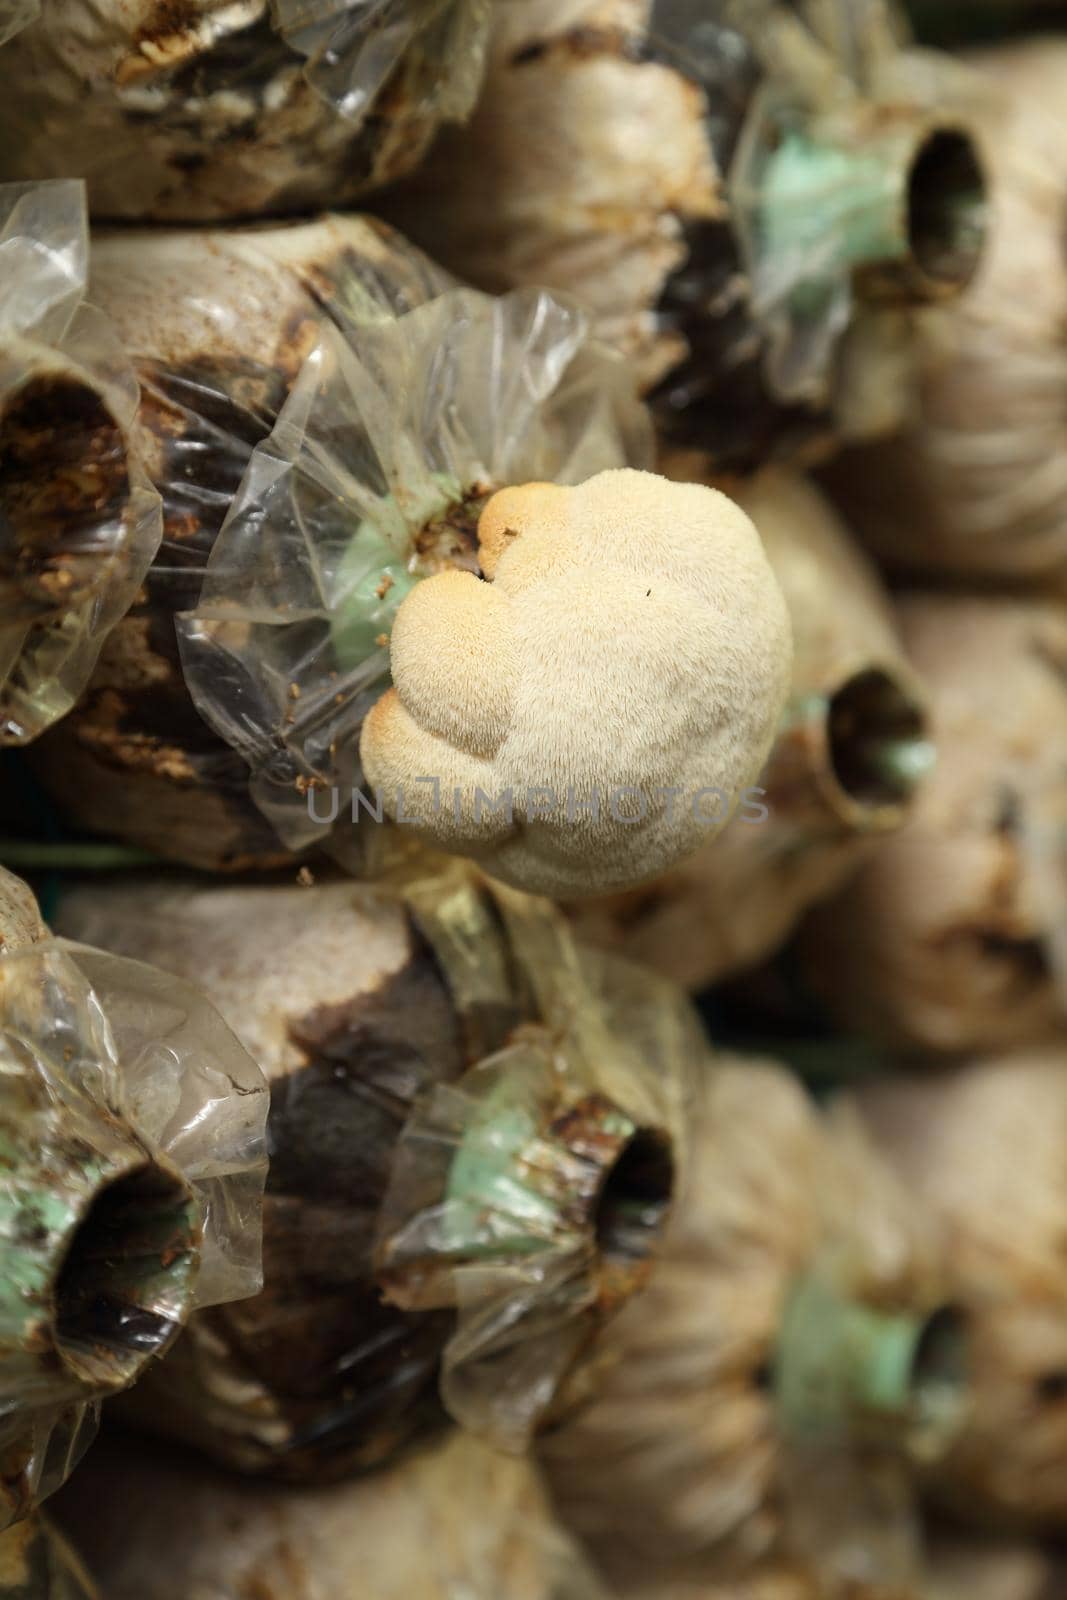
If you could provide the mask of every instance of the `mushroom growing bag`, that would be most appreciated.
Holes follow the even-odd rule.
[[[678,990],[627,965],[577,950],[558,915],[532,914],[526,898],[495,889],[495,900],[526,981],[532,984],[539,1022],[518,1030],[502,1050],[480,1061],[456,1083],[437,1085],[416,1104],[400,1138],[379,1227],[379,1274],[386,1300],[410,1309],[454,1308],[457,1322],[443,1354],[440,1392],[456,1420],[504,1450],[522,1451],[545,1422],[565,1413],[596,1384],[596,1351],[605,1325],[647,1282],[685,1160],[684,1127],[690,1098],[708,1050],[699,1025]]]
[[[654,399],[661,427],[711,451],[717,469],[751,469],[772,455],[887,432],[909,402],[916,308],[958,293],[975,269],[983,239],[983,181],[968,130],[968,77],[950,58],[911,49],[886,0],[525,0],[496,7],[485,87],[468,125],[444,132],[418,173],[383,200],[390,218],[452,271],[487,290],[536,285],[571,294],[591,313],[599,336],[626,352]]]
[[[29,20],[0,60],[0,178],[78,176],[86,181],[93,218],[193,222],[296,214],[324,205],[342,205],[415,167],[442,122],[467,115],[480,84],[490,0],[191,0],[176,6],[157,0],[44,0],[32,21],[20,5],[12,21]]]
[[[266,1086],[256,1066],[216,1013],[192,987],[140,964],[53,939],[42,928],[34,938],[6,941],[0,961],[0,1139],[4,1155],[0,1200],[0,1450],[5,1469],[0,1524],[15,1521],[62,1481],[92,1436],[94,1400],[128,1386],[171,1343],[194,1308],[249,1296],[260,1285],[261,1201],[265,1170]]]
[[[495,1441],[514,1446],[582,1394],[612,1314],[642,1292],[684,1160],[686,1084],[706,1045],[680,992],[631,969],[610,984],[576,955],[565,923],[547,902],[491,888],[466,866],[453,862],[405,880],[235,887],[146,880],[71,892],[59,911],[65,930],[114,950],[137,950],[179,976],[196,976],[258,1059],[271,1084],[270,1165],[265,1206],[263,1291],[251,1299],[195,1317],[166,1360],[122,1402],[141,1425],[183,1437],[239,1470],[319,1483],[382,1464],[415,1435],[442,1421],[441,1398],[460,1420]]]
[[[323,843],[327,813],[338,808],[330,840],[347,864],[361,864],[368,827],[361,830],[359,736],[365,714],[389,685],[389,634],[398,606],[420,578],[448,568],[478,571],[477,519],[490,494],[504,486],[539,480],[573,485],[606,468],[649,465],[650,426],[622,361],[591,341],[587,319],[571,305],[530,289],[497,299],[457,288],[391,322],[360,328],[356,337],[326,329],[295,384],[270,437],[257,449],[210,557],[197,610],[180,625],[185,680],[203,717],[250,764],[252,797],[291,850]]]
[[[569,1529],[586,1541],[617,1593],[630,1597],[669,1579],[688,1580],[701,1595],[764,1560],[790,1558],[811,1566],[826,1597],[867,1593],[863,1581],[877,1578],[906,1590],[919,1558],[913,1473],[916,1461],[939,1457],[956,1437],[966,1399],[956,1354],[966,1339],[946,1305],[947,1276],[937,1236],[847,1118],[822,1119],[799,1082],[779,1066],[754,1058],[720,1058],[706,1069],[689,1112],[691,1159],[646,1292],[626,1306],[605,1334],[602,1373],[588,1405],[542,1440],[539,1448],[557,1509]]]
[[[129,606],[162,537],[161,501],[150,485],[131,434],[138,398],[137,378],[108,320],[84,301],[88,271],[88,242],[84,188],[79,182],[0,185],[0,745],[29,741],[67,712],[85,686],[107,634]]]
[[[248,796],[247,768],[241,758],[208,728],[191,701],[180,665],[174,615],[196,605],[210,551],[256,445],[267,437],[325,318],[338,322],[357,340],[359,326],[396,316],[449,286],[450,280],[391,230],[365,217],[330,215],[290,226],[207,230],[100,230],[93,234],[90,295],[115,323],[141,385],[135,432],[152,481],[163,497],[164,539],[136,602],[113,630],[86,692],[70,716],[33,750],[37,769],[65,811],[81,828],[116,836],[167,857],[213,870],[283,861],[287,853]]]

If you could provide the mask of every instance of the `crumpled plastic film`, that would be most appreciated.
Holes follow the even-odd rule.
[[[985,239],[984,186],[970,135],[971,76],[947,58],[911,49],[891,0],[524,0],[495,7],[486,83],[467,125],[444,129],[418,170],[382,198],[384,214],[464,280],[495,291],[527,284],[574,295],[592,317],[598,336],[627,353],[665,432],[710,453],[719,469],[749,471],[776,455],[821,455],[845,438],[882,436],[897,429],[915,402],[919,307],[959,292],[974,272]]]
[[[61,941],[100,1001],[121,1067],[123,1105],[137,1131],[166,1154],[193,1188],[202,1230],[199,1267],[193,1291],[192,1309],[240,1300],[254,1294],[261,1286],[261,1206],[267,1167],[265,1131],[270,1095],[260,1070],[212,1005],[190,984],[142,963]]]
[[[117,1405],[138,1426],[191,1441],[228,1466],[298,1482],[324,1482],[379,1466],[444,1420],[438,1385],[442,1355],[482,1313],[515,1328],[458,1363],[456,1385],[486,1390],[458,1402],[486,1429],[519,1438],[573,1376],[575,1389],[590,1369],[573,1358],[596,1346],[604,1317],[641,1286],[682,1156],[683,1073],[704,1044],[679,991],[576,955],[558,912],[545,901],[499,893],[465,863],[423,861],[395,880],[235,887],[143,880],[71,890],[58,913],[64,931],[198,979],[258,1058],[271,1085],[271,1163],[265,1200],[263,1292],[195,1317],[165,1359]],[[383,1259],[377,1245],[398,1155],[456,1085],[461,1112],[476,1108],[469,1082],[479,1060],[492,1065],[477,1083],[501,1084],[504,1109],[485,1137],[490,1150],[502,1121],[514,1137],[483,1160],[481,1128],[468,1140],[456,1178],[462,1210],[481,1183],[493,1199],[522,1187],[521,1158],[540,1135],[510,1119],[510,1107],[553,1122],[540,1131],[549,1184],[574,1177],[580,1188],[554,1235],[529,1259],[512,1248],[502,1215],[500,1247],[477,1255],[479,1302],[456,1317],[457,1252],[414,1211],[434,1205],[449,1173],[408,1164],[412,1184],[397,1197],[412,1228],[409,1256]],[[514,1399],[498,1393],[491,1367],[496,1352],[514,1376]],[[520,1417],[484,1420],[486,1412],[511,1404]],[[597,1068],[586,1072],[578,1040]],[[616,1172],[618,1194],[601,1197]]]
[[[95,1439],[100,1420],[101,1401],[95,1400],[58,1408],[45,1408],[31,1412],[16,1428],[0,1422],[0,1465],[3,1471],[4,1491],[0,1501],[0,1528],[16,1527],[42,1502],[67,1481]]]
[[[461,120],[470,112],[480,86],[487,40],[491,0],[271,0],[274,26],[289,46],[307,59],[305,74],[318,93],[346,117],[361,124],[374,110],[386,90],[410,97],[421,115],[435,122]],[[449,62],[454,70],[442,74],[441,62]]]
[[[89,266],[84,186],[76,181],[0,186],[0,440],[4,465],[0,482],[0,744],[27,742],[66,713],[85,685],[109,630],[129,607],[163,533],[160,499],[150,485],[130,436],[139,393],[132,369],[109,322],[83,301]]]
[[[706,1046],[682,999],[669,986],[604,957],[581,958],[559,919],[501,891],[497,897],[519,969],[531,987],[540,1023],[521,1028],[506,1048],[480,1062],[457,1083],[438,1085],[417,1103],[401,1135],[379,1231],[379,1274],[387,1300],[410,1309],[455,1308],[457,1325],[445,1348],[440,1386],[445,1405],[457,1420],[505,1450],[522,1451],[536,1429],[577,1402],[594,1375],[599,1328],[643,1287],[683,1162],[682,1132],[692,1070]]]
[[[607,467],[649,465],[652,436],[623,363],[590,341],[587,319],[570,304],[528,289],[498,299],[457,288],[393,321],[362,328],[347,340],[329,328],[309,358],[269,439],[257,449],[210,557],[198,609],[180,623],[183,666],[201,716],[250,763],[254,800],[290,849],[323,842],[331,808],[339,812],[330,840],[342,854],[358,849],[359,732],[366,712],[388,685],[388,633],[397,608],[418,578],[451,566],[477,570],[477,517],[489,494],[506,484],[547,480],[572,485]]]
[[[68,816],[84,829],[116,836],[169,858],[209,869],[284,863],[287,853],[248,796],[248,770],[243,760],[206,725],[191,701],[181,669],[173,617],[197,604],[208,556],[255,446],[266,438],[326,316],[346,328],[400,314],[447,287],[451,280],[391,230],[364,216],[328,214],[311,222],[253,229],[97,231],[93,234],[91,296],[119,328],[142,385],[136,432],[153,482],[163,496],[164,536],[138,599],[110,635],[86,693],[68,717],[34,748],[35,767]]]
[[[913,260],[909,233],[917,223],[908,189],[922,155],[921,128],[944,139],[953,108],[962,128],[977,91],[967,71],[947,58],[908,49],[887,1],[807,0],[794,12],[769,0],[726,0],[725,13],[747,37],[766,74],[748,113],[729,173],[727,192],[752,287],[752,312],[768,333],[767,370],[775,392],[792,401],[825,400],[834,350],[856,315],[856,275],[868,266],[886,281],[873,294],[891,304],[905,298],[909,273],[917,282],[928,269],[935,281],[924,285],[924,297],[938,298],[937,277],[958,287],[966,260],[980,254],[984,212],[979,169],[971,177],[972,192],[955,195],[957,238],[938,241],[942,259]]]
[[[0,1534],[0,1596],[5,1600],[98,1600],[97,1591],[76,1555],[49,1520],[36,1514]]]
[[[512,960],[494,907],[476,875],[449,862],[437,872],[423,858],[420,876],[371,886],[350,881],[245,887],[145,879],[70,890],[58,911],[59,926],[78,938],[123,954],[141,951],[153,964],[200,983],[257,1058],[271,1086],[269,1137],[272,1156],[264,1205],[264,1286],[260,1295],[195,1316],[171,1352],[117,1404],[141,1426],[187,1438],[230,1466],[302,1482],[326,1481],[379,1465],[444,1418],[436,1390],[441,1351],[451,1331],[451,1314],[406,1313],[381,1300],[375,1274],[374,1235],[399,1133],[418,1094],[439,1081],[458,1079],[477,1058],[501,1047],[522,1017]]]
[[[141,965],[46,937],[14,947],[0,959],[0,1146],[5,1155],[0,1205],[0,1456],[6,1464],[0,1523],[16,1519],[66,1475],[92,1431],[92,1398],[119,1391],[138,1377],[151,1357],[166,1349],[194,1308],[252,1294],[260,1284],[260,1209],[265,1170],[266,1086],[254,1062],[194,988]]]
[[[39,14],[39,6],[36,0],[3,0],[0,4],[0,46]]]
[[[32,18],[17,0],[8,37],[23,23],[0,65],[0,179],[84,177],[94,218],[184,222],[217,221],[302,213],[323,205],[344,205],[416,167],[441,123],[468,115],[481,82],[492,0],[191,0],[177,10],[145,0],[40,0]]]

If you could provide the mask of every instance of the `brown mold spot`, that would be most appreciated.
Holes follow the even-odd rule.
[[[373,1252],[378,1216],[401,1128],[417,1094],[434,1083],[455,1080],[467,1066],[455,1003],[428,944],[412,929],[410,957],[401,969],[350,1001],[319,1008],[290,1022],[290,1034],[306,1063],[273,1085],[268,1137],[271,1150],[265,1229],[265,1289],[254,1299],[208,1315],[229,1349],[269,1389],[291,1430],[288,1448],[271,1470],[285,1478],[322,1480],[385,1461],[408,1437],[440,1421],[435,1379],[441,1351],[454,1325],[451,1313],[410,1315],[382,1303],[374,1272]]]
[[[289,1023],[289,1035],[304,1057],[305,1065],[273,1087],[269,1134],[271,1149],[270,1190],[341,1205],[367,1208],[375,1216],[391,1171],[396,1140],[416,1097],[433,1083],[455,1081],[468,1065],[456,1006],[431,949],[413,927],[411,956],[402,968],[374,988],[339,1004],[321,1007]]]
[[[456,568],[477,573],[479,569],[478,546],[478,526],[482,511],[494,492],[491,486],[480,483],[468,488],[461,499],[448,507],[438,516],[430,520],[415,536],[415,548],[422,566],[431,573]]]
[[[200,11],[194,0],[159,0],[133,38],[135,43],[164,41],[171,36],[196,26],[200,18]]]
[[[583,1178],[574,1181],[567,1201],[575,1226],[592,1226],[599,1254],[599,1304],[602,1311],[614,1310],[644,1283],[673,1200],[675,1173],[671,1139],[660,1129],[640,1128],[627,1136],[618,1132],[616,1108],[603,1095],[593,1093],[567,1109],[550,1127],[549,1135],[583,1163]]]
[[[21,604],[44,615],[75,604],[97,587],[115,560],[129,488],[126,444],[123,431],[100,394],[84,383],[65,375],[43,374],[29,379],[10,396],[0,418],[0,585],[14,590]]]

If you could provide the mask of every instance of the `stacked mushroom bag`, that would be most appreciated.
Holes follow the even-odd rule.
[[[0,745],[27,743],[68,711],[83,689],[108,634],[130,604],[163,535],[159,496],[151,487],[135,434],[137,383],[114,324],[86,299],[89,243],[83,190],[76,182],[60,181],[34,186],[4,186],[0,191],[0,253],[4,262],[0,309]]]
[[[955,306],[931,311],[925,331],[918,403],[906,429],[895,439],[847,454],[827,477],[832,490],[887,567],[913,576],[946,575],[958,583],[979,581],[1063,592],[1066,492],[1061,449],[1064,293],[1063,215],[1066,193],[1058,110],[1067,76],[1067,47],[1061,37],[1020,41],[973,57],[985,89],[974,122],[992,182],[990,239],[971,292]]]
[[[395,714],[368,727],[372,782],[391,792],[406,778],[406,818],[448,848],[475,853],[522,886],[574,894],[645,878],[694,848],[715,824],[686,804],[674,818],[659,789],[742,788],[758,775],[784,693],[789,651],[787,614],[750,522],[716,491],[649,478],[597,476],[650,463],[648,422],[620,362],[591,341],[586,319],[572,307],[531,291],[496,300],[467,291],[440,292],[444,281],[423,257],[367,221],[338,218],[318,224],[238,233],[99,236],[91,292],[114,315],[143,386],[136,428],[164,509],[164,543],[137,604],[116,630],[79,707],[34,755],[39,772],[76,822],[199,866],[272,865],[325,841],[313,790],[357,813],[362,719],[378,698]],[[491,626],[496,644],[456,710],[440,705],[452,675],[431,681],[441,639],[470,608],[470,626]],[[485,827],[470,812],[479,786],[515,793],[514,814]],[[339,828],[330,844],[358,871],[370,831]],[[438,761],[440,785],[419,789],[408,768]],[[401,630],[397,660],[386,658],[394,614]],[[628,610],[625,636],[610,620]]]
[[[140,1424],[178,1434],[241,1469],[301,1481],[334,1479],[388,1460],[404,1442],[439,1426],[445,1410],[496,1444],[514,1450],[587,1393],[610,1320],[646,1283],[684,1164],[687,1087],[707,1048],[682,996],[653,978],[579,955],[560,916],[546,903],[497,889],[455,864],[374,887],[336,881],[310,887],[208,887],[148,881],[72,890],[60,904],[61,927],[117,951],[137,949],[177,976],[195,973],[260,1063],[272,1086],[263,1291],[248,1302],[200,1315],[131,1406]]]
[[[1065,1011],[1063,796],[1067,615],[1054,602],[959,595],[912,594],[902,600],[897,612],[906,646],[929,691],[932,732],[940,756],[908,826],[878,848],[842,892],[814,913],[802,937],[801,958],[806,979],[841,1025],[903,1050],[935,1058],[1042,1043],[1063,1030]]]
[[[718,471],[756,468],[773,455],[825,450],[835,438],[879,435],[901,420],[910,395],[915,310],[958,294],[974,272],[984,237],[984,178],[968,127],[972,86],[948,58],[911,50],[884,0],[849,5],[634,0],[531,0],[496,7],[485,88],[468,126],[444,134],[408,187],[385,198],[389,215],[451,268],[487,289],[537,283],[573,294],[590,311],[603,338],[625,351],[655,396],[660,426],[709,450]]]
[[[148,967],[51,938],[26,887],[0,872],[0,1049],[3,1053],[3,1252],[3,1526],[20,1522],[67,1477],[93,1436],[101,1400],[135,1383],[173,1341],[196,1307],[220,1304],[254,1292],[260,1280],[260,1210],[265,1160],[266,1087],[258,1069],[209,1004],[195,990]]]
[[[938,1237],[851,1118],[823,1122],[799,1083],[774,1063],[742,1058],[721,1060],[707,1071],[692,1116],[693,1146],[688,1174],[647,1291],[622,1312],[609,1332],[602,1380],[587,1407],[543,1442],[540,1453],[563,1521],[585,1538],[617,1594],[655,1593],[657,1583],[702,1587],[742,1580],[756,1564],[803,1567],[828,1597],[911,1591],[923,1571],[911,1479],[921,1464],[940,1462],[957,1438],[969,1405],[967,1335],[949,1301],[947,1272]]]
[[[0,860],[25,862],[48,908],[0,873],[0,1593],[31,1599],[267,1600],[1056,1600],[1058,1559],[1033,1543],[1067,1528],[1062,1465],[1064,1115],[1063,625],[1053,524],[1061,211],[1050,103],[1061,52],[1017,49],[997,74],[915,46],[893,0],[236,0],[45,0],[0,18],[0,733],[21,797]],[[873,1038],[889,1075],[820,1103],[779,1059],[844,1061]],[[769,1044],[785,994],[803,993],[802,1037]],[[698,992],[720,1038],[712,1048],[685,990]],[[109,1426],[83,1463],[104,1398]]]
[[[1050,1533],[1062,1527],[1067,1513],[1067,1487],[1063,1467],[1063,1384],[1067,1310],[1060,1269],[1064,1183],[1060,1138],[1067,1110],[1062,1046],[970,1060],[950,1072],[901,1074],[858,1091],[853,1100],[873,1140],[948,1238],[951,1294],[969,1331],[972,1400],[964,1426],[943,1459],[929,1468],[928,1491],[957,1516],[980,1526]]]
[[[134,428],[147,470],[163,501],[163,543],[132,608],[120,622],[75,713],[33,754],[43,778],[78,823],[208,868],[283,861],[287,852],[248,798],[244,763],[206,727],[190,701],[180,663],[174,616],[196,604],[208,556],[254,447],[267,435],[316,338],[323,316],[360,324],[392,316],[438,291],[444,281],[431,264],[395,236],[362,218],[327,217],[311,223],[243,230],[95,233],[92,244],[90,295],[115,322],[141,387]]]
[[[96,5],[77,0],[47,0],[0,59],[0,179],[23,181],[56,177],[85,179],[94,217],[138,221],[197,222],[305,212],[318,206],[347,204],[416,164],[439,124],[467,114],[479,86],[490,0],[342,0],[314,7],[288,0],[269,6],[265,0],[196,0],[177,9],[153,0]]]

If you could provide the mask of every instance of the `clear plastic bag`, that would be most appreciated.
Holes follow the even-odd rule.
[[[388,1301],[409,1309],[455,1309],[457,1325],[444,1350],[440,1394],[454,1418],[505,1450],[522,1451],[538,1428],[576,1403],[594,1380],[599,1329],[645,1284],[684,1164],[683,1130],[688,1099],[706,1048],[699,1026],[674,988],[610,958],[579,954],[557,917],[538,916],[508,893],[497,899],[523,970],[534,984],[540,1024],[526,1026],[504,1050],[481,1061],[457,1083],[437,1086],[414,1107],[399,1142],[379,1227],[379,1277]]]
[[[364,327],[347,339],[329,328],[306,364],[270,438],[256,451],[209,560],[199,606],[181,625],[182,658],[188,686],[204,719],[250,763],[252,796],[290,849],[324,843],[329,796],[316,809],[314,790],[329,790],[339,817],[329,840],[343,856],[358,858],[366,833],[352,819],[360,783],[359,734],[366,712],[388,685],[388,633],[397,608],[418,578],[452,565],[477,570],[476,519],[489,493],[508,484],[545,480],[572,485],[607,467],[647,465],[652,451],[649,425],[622,362],[590,341],[587,319],[569,305],[532,290],[497,298],[455,289],[393,321]]]
[[[85,1403],[128,1386],[170,1344],[194,1308],[253,1294],[261,1282],[260,1215],[266,1160],[267,1089],[258,1068],[205,1000],[191,987],[143,965],[42,936],[0,956],[0,1138],[8,1153],[0,1198],[0,1240],[4,1258],[0,1302],[4,1357],[0,1365],[0,1449],[10,1467],[1,1517],[17,1517],[76,1461],[89,1426],[79,1411]]]
[[[442,122],[468,114],[481,79],[491,0],[193,0],[175,11],[149,0],[42,0],[39,15],[10,42],[0,65],[0,176],[9,179],[74,176],[86,179],[94,218],[194,222],[304,213],[324,205],[341,206],[414,168]]]
[[[729,172],[728,195],[751,287],[752,314],[768,336],[767,371],[772,389],[786,400],[824,401],[836,347],[864,301],[883,302],[945,299],[966,285],[980,258],[984,227],[984,180],[965,128],[979,91],[967,71],[943,57],[906,50],[886,0],[844,4],[831,0],[807,0],[798,17],[772,1],[734,5],[730,13],[749,39],[767,74],[745,123]]]
[[[68,815],[85,829],[120,837],[166,857],[211,870],[281,864],[288,854],[249,798],[247,769],[240,757],[205,724],[190,699],[180,665],[174,615],[196,604],[213,543],[255,447],[267,436],[325,317],[349,331],[396,316],[447,288],[452,280],[389,229],[365,217],[328,215],[307,224],[252,229],[95,232],[91,266],[91,295],[118,327],[142,388],[136,428],[152,480],[163,497],[164,537],[141,596],[113,632],[82,700],[68,719],[34,750],[37,769]]]
[[[16,1428],[0,1422],[0,1454],[4,1475],[4,1492],[0,1500],[0,1528],[5,1530],[22,1524],[40,1503],[49,1497],[67,1481],[95,1439],[101,1416],[101,1401],[95,1400],[58,1408],[44,1408],[31,1411]]]
[[[626,352],[650,392],[662,429],[712,453],[718,468],[750,470],[773,455],[823,453],[842,436],[866,437],[895,429],[913,398],[916,306],[957,293],[973,273],[983,243],[984,185],[968,130],[968,77],[950,59],[908,49],[888,0],[568,0],[527,0],[497,7],[486,86],[467,127],[447,130],[409,181],[383,198],[388,216],[462,278],[489,290],[533,284],[572,295],[593,316],[597,334]]]
[[[38,0],[3,0],[0,4],[0,46],[39,14]]]
[[[560,916],[545,902],[499,892],[457,861],[428,870],[424,859],[395,880],[245,888],[176,886],[153,880],[71,892],[60,905],[59,926],[114,950],[136,950],[172,972],[197,977],[258,1058],[271,1084],[271,1162],[265,1206],[263,1293],[195,1318],[164,1362],[121,1403],[138,1424],[187,1438],[229,1465],[299,1481],[323,1481],[381,1464],[414,1435],[442,1422],[439,1371],[444,1352],[446,1404],[474,1428],[514,1446],[592,1377],[604,1321],[643,1286],[684,1154],[686,1080],[705,1047],[689,1008],[675,989],[607,963],[579,961]],[[510,1201],[541,1205],[536,1234],[521,1236]],[[523,1188],[522,1159],[537,1150],[546,1194]],[[482,1193],[490,1227],[477,1231],[470,1204]]]
[[[127,609],[162,538],[160,499],[150,485],[132,435],[138,395],[133,369],[108,321],[83,301],[89,263],[84,187],[76,182],[0,186],[0,441],[4,462],[0,485],[0,743],[26,743],[66,713],[85,686],[108,632]]]
[[[289,46],[307,59],[306,76],[318,93],[348,119],[359,124],[375,112],[380,96],[398,89],[410,96],[422,117],[438,122],[464,120],[474,104],[483,71],[491,0],[272,0],[273,24]],[[448,62],[450,70],[443,74],[440,63]]]

